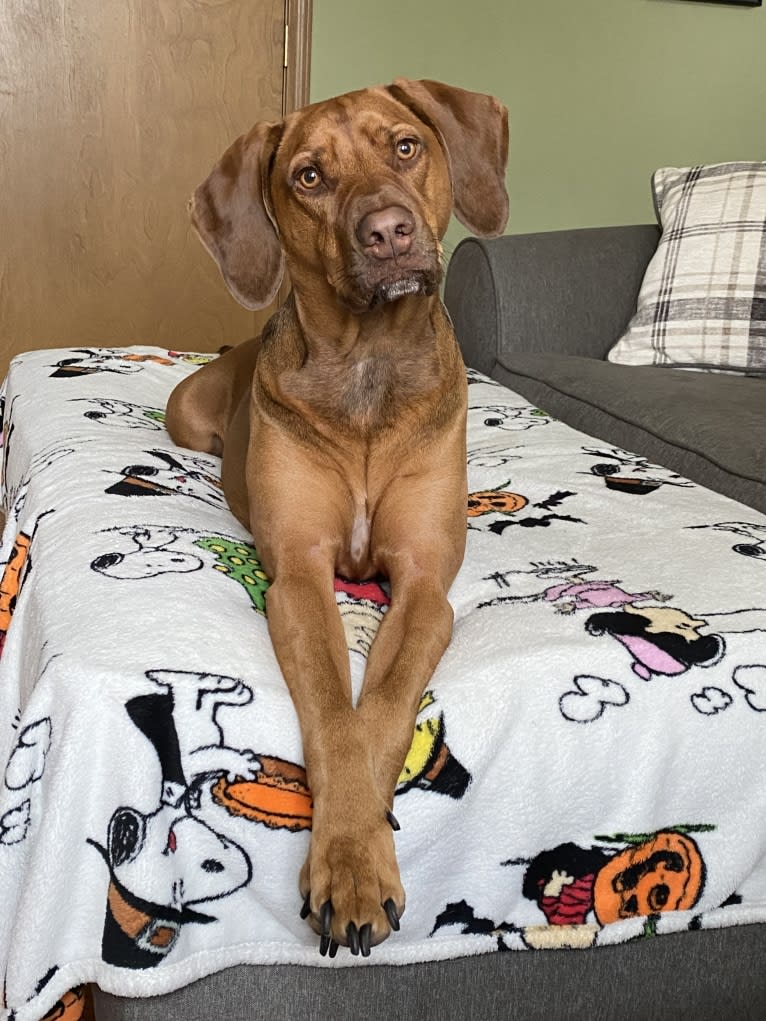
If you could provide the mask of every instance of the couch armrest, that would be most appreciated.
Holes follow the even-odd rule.
[[[645,269],[656,248],[660,232],[656,224],[618,227],[589,228],[543,233],[505,236],[490,240],[466,238],[457,247],[449,264],[444,295],[467,364],[488,374],[505,351],[556,352],[602,359],[624,330],[634,311]]]

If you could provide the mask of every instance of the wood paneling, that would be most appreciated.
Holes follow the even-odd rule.
[[[187,198],[231,140],[258,119],[279,119],[285,102],[306,101],[300,83],[288,98],[283,79],[285,9],[307,5],[277,0],[1,0],[0,17],[0,373],[13,353],[39,347],[147,343],[181,349],[211,350],[253,334],[255,318],[228,296],[216,267],[189,228]],[[295,25],[295,41],[307,36]]]

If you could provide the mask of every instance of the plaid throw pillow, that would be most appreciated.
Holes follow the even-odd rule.
[[[651,364],[736,371],[766,375],[766,162],[743,162],[684,168],[664,168],[656,171],[652,179],[655,206],[662,233],[658,248],[648,266],[640,290],[636,312],[625,333],[608,354],[609,361],[635,365]]]

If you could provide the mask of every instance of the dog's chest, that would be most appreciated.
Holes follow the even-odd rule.
[[[335,428],[350,428],[355,434],[370,437],[395,421],[404,406],[417,397],[419,374],[408,374],[405,368],[392,358],[372,355],[353,359],[338,360],[302,370],[303,379],[301,389],[309,404],[319,416]]]
[[[393,402],[397,389],[397,371],[389,360],[374,357],[360,358],[338,380],[340,387],[339,404],[349,419],[375,419],[380,417],[381,412]]]

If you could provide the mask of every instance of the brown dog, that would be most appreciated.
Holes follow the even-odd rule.
[[[430,81],[397,80],[393,85],[359,91],[308,107],[276,123],[259,123],[232,144],[192,199],[191,218],[235,298],[251,309],[271,302],[288,267],[293,290],[260,337],[235,347],[188,378],[170,395],[166,425],[181,446],[223,455],[222,482],[232,512],[250,529],[268,577],[267,612],[272,643],[298,714],[314,807],[311,845],[300,879],[305,915],[321,936],[320,951],[334,955],[340,943],[364,955],[398,926],[405,902],[394,849],[392,798],[412,737],[420,697],[452,634],[452,612],[446,595],[463,558],[466,532],[466,378],[458,346],[438,294],[443,238],[452,210],[471,231],[486,236],[502,233],[509,212],[504,180],[508,141],[507,112],[495,99]],[[359,580],[382,574],[390,580],[392,601],[370,650],[362,693],[352,705],[349,657],[332,585],[335,572]]]

